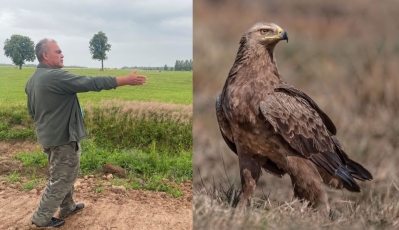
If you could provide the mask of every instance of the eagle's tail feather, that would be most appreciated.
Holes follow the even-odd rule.
[[[336,176],[342,179],[344,188],[352,192],[360,192],[360,187],[353,178],[353,177],[352,173],[348,170],[348,168],[344,166],[340,166],[336,171]]]
[[[358,163],[350,159],[346,153],[343,150],[341,145],[336,137],[337,136],[331,136],[333,141],[336,145],[337,149],[341,155],[341,159],[346,163],[346,165],[340,167],[345,167],[344,171],[349,172],[353,181],[353,177],[354,178],[362,181],[374,179],[373,178],[370,172],[361,165]],[[349,184],[345,183],[346,182],[348,181],[344,180],[344,186],[344,187],[350,191],[360,192],[360,188],[355,181],[356,185],[354,188],[349,182]],[[344,178],[341,177],[341,179],[344,179]]]
[[[340,167],[337,171],[337,175],[344,181],[344,188],[345,188],[350,191],[355,192],[360,192],[360,188],[359,185],[352,179],[354,178],[362,181],[369,180],[373,179],[373,178],[370,172],[361,165],[358,163],[348,158],[346,160],[346,167],[344,166]],[[347,174],[349,171],[351,179],[352,180],[347,180],[348,176]]]
[[[369,180],[373,179],[373,178],[370,172],[361,165],[358,163],[350,159],[346,159],[347,163],[347,167],[349,171],[354,178],[362,181]]]

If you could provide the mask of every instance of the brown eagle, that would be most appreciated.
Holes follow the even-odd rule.
[[[234,63],[229,73],[222,91],[216,101],[216,112],[221,134],[230,149],[238,155],[243,195],[238,206],[244,206],[253,193],[257,182],[261,174],[261,169],[280,177],[287,173],[291,179],[295,197],[301,200],[307,200],[311,206],[316,207],[323,205],[329,210],[326,193],[323,184],[339,189],[344,188],[352,192],[360,192],[360,188],[354,179],[363,181],[372,179],[371,173],[358,163],[350,159],[344,151],[336,137],[336,128],[331,120],[308,95],[288,84],[279,73],[274,54],[274,49],[277,43],[282,40],[288,41],[288,34],[277,25],[272,23],[259,22],[250,28],[241,38],[237,55]]]

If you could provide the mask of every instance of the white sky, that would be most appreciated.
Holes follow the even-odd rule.
[[[193,23],[192,16],[192,0],[186,0],[59,0],[0,0],[0,63],[12,64],[11,59],[6,57],[3,49],[5,40],[16,34],[30,37],[35,44],[43,38],[50,38],[56,40],[64,55],[64,65],[68,66],[73,65],[101,68],[101,61],[93,60],[89,51],[89,40],[100,31],[104,32],[108,38],[108,42],[111,46],[111,50],[107,53],[108,59],[104,61],[104,67],[111,68],[119,68],[126,66],[174,66],[176,60],[192,59],[192,40]],[[33,63],[38,64],[37,59]]]

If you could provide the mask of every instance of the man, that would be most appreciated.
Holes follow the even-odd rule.
[[[35,50],[39,63],[36,70],[27,82],[25,90],[27,97],[27,105],[30,116],[34,119],[38,141],[43,147],[48,159],[50,167],[50,178],[47,184],[38,207],[32,216],[32,223],[37,226],[58,227],[64,224],[64,220],[53,217],[58,207],[60,207],[59,217],[63,218],[84,209],[84,203],[76,204],[73,199],[74,183],[78,174],[80,162],[80,141],[87,136],[83,120],[83,116],[76,93],[80,92],[108,90],[125,85],[143,85],[146,81],[146,76],[136,75],[136,70],[127,76],[121,77],[92,77],[75,75],[66,71],[62,70],[64,57],[61,50],[55,41],[50,39],[43,39],[36,46]]]

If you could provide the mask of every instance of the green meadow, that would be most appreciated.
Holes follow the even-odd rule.
[[[136,73],[147,77],[147,83],[143,86],[138,87],[134,86],[128,86],[120,87],[115,90],[105,90],[100,92],[90,92],[77,94],[82,105],[89,101],[98,102],[102,100],[107,100],[114,99],[128,101],[154,101],[168,103],[189,105],[192,104],[192,72],[180,71],[164,71],[160,72],[152,71],[139,71]],[[0,67],[0,105],[21,104],[25,103],[26,97],[24,90],[27,80],[36,69],[32,67],[24,67],[20,70],[12,67]],[[103,71],[96,69],[64,69],[74,74],[90,76],[126,76],[132,72],[131,70],[120,70],[111,69]]]
[[[166,71],[138,71],[137,74],[147,76],[147,83],[142,86],[125,86],[99,92],[78,93],[78,97],[85,114],[85,124],[90,137],[82,141],[81,176],[92,174],[101,174],[102,167],[105,163],[109,163],[120,166],[128,172],[127,176],[129,183],[125,183],[126,188],[163,191],[174,196],[182,195],[178,189],[165,183],[163,179],[179,183],[185,180],[192,180],[192,72]],[[0,67],[0,141],[23,141],[36,142],[35,126],[26,109],[26,95],[24,91],[26,82],[36,68],[24,67],[20,70],[12,67]],[[46,156],[39,148],[35,152],[20,152],[13,157],[23,163],[25,169],[19,173],[14,171],[12,175],[31,175],[47,166]],[[96,76],[127,76],[132,70],[125,70],[111,69],[103,71],[96,69],[65,69],[77,75]],[[36,176],[34,180],[26,183],[38,183]],[[145,179],[145,184],[141,183]]]

